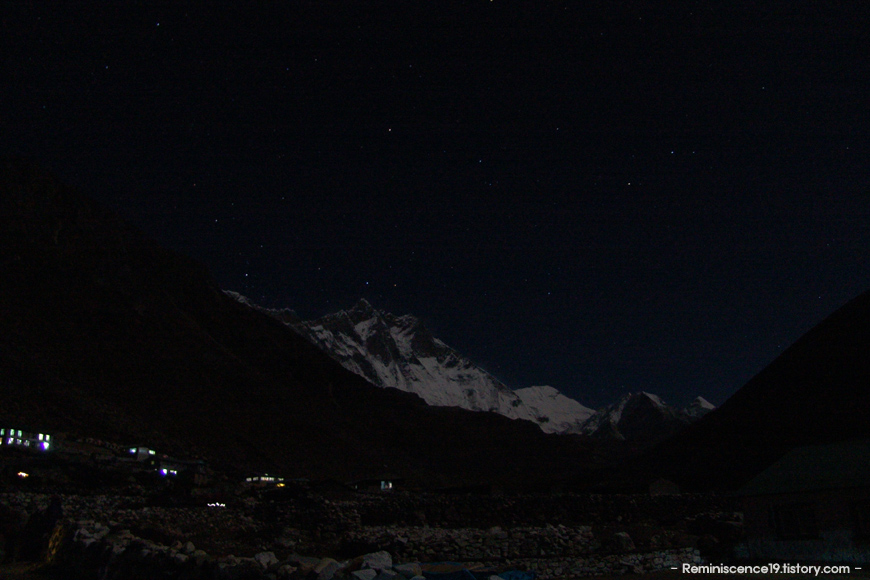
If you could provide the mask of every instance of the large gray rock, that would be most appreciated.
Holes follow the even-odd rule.
[[[302,576],[306,576],[314,570],[320,562],[321,560],[317,558],[302,556],[294,556],[289,559],[290,563],[296,564]]]
[[[393,566],[393,569],[405,578],[410,579],[416,576],[422,576],[422,569],[419,563],[406,563],[404,564],[400,564]]]
[[[278,563],[279,561],[274,552],[267,551],[258,553],[253,556],[254,560],[258,562],[262,567],[263,569],[267,569],[272,566]]]
[[[374,580],[401,580],[402,578],[398,573],[394,571],[389,569],[385,569],[380,571]]]
[[[378,573],[375,569],[362,569],[351,572],[350,575],[354,580],[374,580]]]
[[[627,552],[635,550],[635,545],[632,539],[627,532],[617,532],[614,536],[615,543],[617,548],[620,552]]]
[[[262,571],[262,567],[252,558],[237,558],[234,563],[226,563],[226,565],[218,567],[220,568],[218,576],[222,580],[238,580],[261,577]]]
[[[344,565],[331,558],[323,558],[314,569],[314,571],[317,575],[317,580],[330,580],[334,577],[336,573],[344,567]]]
[[[384,570],[392,568],[392,558],[389,552],[383,551],[370,553],[363,556],[362,568],[369,568],[377,570]]]

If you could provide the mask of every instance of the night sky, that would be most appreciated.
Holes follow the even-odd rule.
[[[547,383],[595,408],[627,392],[646,389],[680,405],[701,394],[718,405],[812,326],[870,286],[870,74],[868,9],[861,2],[559,1],[468,0],[216,2],[206,8],[182,2],[6,2],[0,3],[0,154],[29,158],[120,213],[164,245],[205,262],[220,285],[270,307],[289,307],[307,319],[350,307],[362,296],[382,311],[416,314],[437,336],[515,388]]]

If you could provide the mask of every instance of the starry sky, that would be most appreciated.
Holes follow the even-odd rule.
[[[548,383],[593,408],[645,389],[681,406],[700,394],[719,405],[812,326],[870,286],[870,106],[869,21],[862,3],[668,1],[310,0],[276,3],[94,2],[34,3],[0,2],[0,154],[31,159],[120,213],[161,243],[206,263],[220,285],[270,307],[290,307],[305,319],[348,308],[363,296],[380,310],[418,315],[437,336],[514,388]]]

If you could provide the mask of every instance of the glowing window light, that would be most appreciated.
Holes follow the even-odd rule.
[[[0,436],[5,436],[5,428],[0,428]]]
[[[134,454],[136,453],[136,448],[130,448],[129,451],[129,453]]]
[[[161,475],[166,476],[168,472],[169,471],[165,468],[162,468],[160,471]]]
[[[38,434],[38,439],[39,441],[43,441],[44,439],[44,435],[41,433]]]
[[[47,434],[46,433],[45,439],[46,441],[50,441],[51,440],[51,436]]]
[[[29,477],[29,473],[23,472],[19,472],[18,471],[17,476],[22,479]]]
[[[49,444],[47,441],[43,441],[41,445],[42,449],[46,451],[49,449]]]
[[[150,450],[149,448],[149,455],[155,455],[156,452],[154,450]]]

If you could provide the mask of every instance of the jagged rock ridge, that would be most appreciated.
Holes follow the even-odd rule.
[[[715,407],[702,397],[697,397],[686,409],[678,409],[668,405],[658,396],[645,392],[626,394],[617,402],[598,411],[583,424],[581,432],[597,438],[625,440],[638,440],[643,439],[650,443],[662,440],[674,434],[690,423],[709,413]]]
[[[513,390],[432,335],[420,320],[411,315],[399,316],[377,310],[363,298],[353,308],[310,321],[302,321],[291,311],[262,309],[237,293],[227,292],[238,300],[273,316],[290,325],[348,369],[378,386],[394,388],[417,394],[429,405],[458,407],[475,411],[494,412],[511,418],[533,421],[546,433],[581,433],[604,439],[657,441],[675,432],[715,407],[699,396],[687,409],[676,409],[668,406],[655,395],[640,393],[627,396],[617,403],[596,412],[550,386],[536,386]]]
[[[552,387],[532,387],[515,391],[431,334],[422,321],[411,315],[398,316],[377,310],[362,298],[353,308],[310,321],[293,324],[296,329],[326,351],[346,368],[364,377],[377,386],[390,387],[417,394],[430,405],[458,407],[475,411],[493,412],[515,419],[535,421],[545,432],[562,432],[576,427],[592,414],[592,410],[565,396]]]

